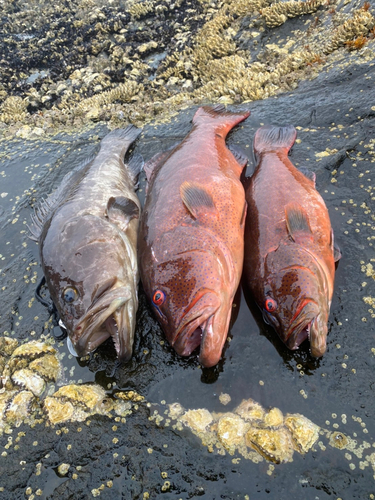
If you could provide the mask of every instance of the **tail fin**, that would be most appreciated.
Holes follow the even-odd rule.
[[[135,141],[142,131],[142,129],[139,129],[133,125],[129,125],[129,126],[123,129],[115,129],[110,132],[103,138],[101,142],[101,146],[106,145],[106,143],[118,141],[122,143],[127,142],[129,145]]]
[[[100,150],[98,156],[100,160],[103,156],[107,157],[111,155],[118,155],[123,160],[125,155],[127,151],[131,145],[137,138],[141,133],[143,129],[139,129],[133,125],[129,125],[129,126],[123,129],[116,129],[108,133],[101,141],[100,146]]]
[[[290,150],[294,143],[297,135],[296,129],[291,125],[283,127],[274,126],[270,125],[266,125],[257,130],[254,139],[254,151],[257,158],[258,158],[260,154],[269,151],[274,151],[278,149],[286,149],[286,153]]]
[[[226,110],[223,105],[217,105],[212,107],[205,106],[198,109],[193,118],[193,124],[197,126],[202,124],[207,125],[211,124],[215,127],[215,131],[220,134],[225,138],[230,130],[236,125],[247,118],[250,114],[250,111],[246,111],[241,113],[234,113]]]

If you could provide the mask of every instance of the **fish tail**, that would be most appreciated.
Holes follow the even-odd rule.
[[[133,143],[141,133],[143,131],[132,125],[130,125],[124,129],[116,129],[107,134],[101,141],[101,147],[111,145],[112,147],[118,143],[120,148],[124,147],[129,147],[131,143]]]
[[[281,127],[269,125],[265,125],[257,130],[254,139],[254,152],[258,158],[260,154],[271,151],[274,151],[278,149],[285,149],[287,153],[294,144],[297,134],[296,129],[291,125]]]
[[[196,112],[193,118],[193,124],[197,126],[202,124],[206,125],[211,124],[215,125],[215,130],[225,138],[229,131],[236,125],[244,120],[250,115],[250,111],[245,111],[241,113],[234,113],[226,110],[223,105],[217,105],[212,107],[206,106],[200,107]]]

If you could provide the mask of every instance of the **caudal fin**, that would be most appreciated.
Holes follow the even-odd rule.
[[[213,107],[204,106],[198,109],[193,118],[193,124],[197,126],[202,125],[213,125],[217,133],[221,134],[224,139],[232,128],[244,120],[250,115],[250,111],[246,111],[241,113],[234,113],[226,110],[223,105],[217,105]]]
[[[113,142],[119,141],[121,143],[127,142],[129,145],[134,142],[141,133],[143,129],[139,129],[133,125],[130,125],[123,129],[116,129],[110,132],[103,138],[101,142],[101,146],[109,144]]]
[[[297,135],[296,129],[291,125],[282,127],[267,125],[258,129],[254,138],[254,152],[257,158],[263,153],[276,150],[283,149],[287,152],[290,150],[294,143]]]

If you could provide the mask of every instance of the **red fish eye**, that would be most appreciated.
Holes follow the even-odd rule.
[[[271,298],[267,298],[265,302],[265,307],[268,312],[274,312],[277,308],[277,304],[275,300]]]
[[[165,299],[165,295],[163,291],[159,290],[157,290],[154,294],[152,299],[154,304],[157,306],[158,306],[162,305]]]

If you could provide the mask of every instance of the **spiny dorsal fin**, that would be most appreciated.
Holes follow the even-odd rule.
[[[165,162],[165,161],[171,153],[170,149],[167,151],[159,152],[146,162],[143,168],[145,172],[147,180],[148,182],[151,178],[153,173],[158,166]]]
[[[137,184],[139,174],[141,171],[144,165],[144,160],[141,154],[135,153],[128,162],[127,165],[128,170],[135,185],[136,184]]]
[[[289,234],[294,241],[296,241],[296,239],[301,233],[311,237],[312,233],[309,223],[307,215],[305,211],[302,206],[296,203],[289,203],[285,208],[286,223]]]
[[[201,214],[201,216],[209,214],[217,214],[217,212],[213,199],[211,195],[207,190],[205,186],[196,182],[185,181],[180,187],[180,195],[182,200],[184,204],[188,210],[193,216],[196,220]]]
[[[304,176],[313,182],[314,188],[316,184],[316,174],[307,168],[305,167],[301,167],[299,170]]]
[[[32,223],[28,228],[30,232],[29,238],[35,241],[38,241],[43,231],[44,226],[46,222],[53,214],[62,202],[74,193],[76,188],[80,181],[85,175],[91,164],[96,157],[96,153],[91,155],[71,171],[66,174],[57,189],[49,195],[47,199],[43,199],[34,207],[34,212],[31,216]]]

